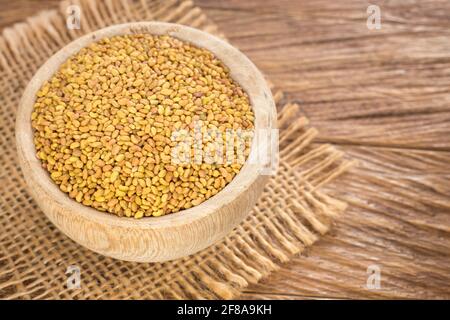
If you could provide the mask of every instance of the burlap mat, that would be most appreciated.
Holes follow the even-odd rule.
[[[142,264],[119,261],[101,256],[78,245],[58,231],[41,212],[27,191],[16,157],[14,133],[15,112],[23,90],[32,75],[47,58],[64,45],[83,34],[109,25],[131,21],[156,20],[181,23],[202,29],[219,36],[223,36],[199,8],[193,6],[192,2],[171,0],[151,1],[111,0],[99,1],[73,1],[82,8],[81,30],[67,30],[66,25],[67,2],[62,3],[59,10],[47,11],[5,30],[0,38],[0,140],[2,153],[0,153],[1,172],[0,193],[0,298],[68,298],[140,299],[167,298],[234,298],[250,283],[255,283],[315,241],[328,230],[334,218],[346,208],[344,203],[321,192],[320,187],[344,171],[352,163],[342,159],[342,154],[329,145],[311,145],[317,131],[307,126],[307,120],[298,116],[298,106],[290,104],[281,107],[282,93],[273,89],[279,111],[281,165],[278,175],[270,181],[257,205],[245,221],[220,243],[193,256],[166,263]],[[68,289],[66,270],[71,265],[79,266],[81,274],[81,288]]]

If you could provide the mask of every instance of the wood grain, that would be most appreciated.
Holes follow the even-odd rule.
[[[349,155],[360,160],[360,166],[343,177],[335,184],[328,187],[330,192],[341,194],[350,205],[345,214],[332,231],[310,250],[306,257],[298,257],[274,275],[250,289],[254,292],[265,292],[306,296],[322,296],[340,298],[448,298],[450,278],[448,270],[450,263],[450,227],[448,221],[450,206],[448,201],[450,194],[448,167],[450,153],[440,153],[436,155],[432,152],[352,146],[343,148]],[[381,270],[381,290],[366,290],[367,268],[371,265],[378,265]]]
[[[317,0],[292,1],[284,0],[224,0],[220,1],[196,0],[197,4],[216,22],[227,37],[255,62],[277,86],[286,91],[286,99],[298,102],[315,127],[319,128],[321,141],[334,143],[351,156],[360,160],[359,166],[328,188],[351,203],[346,215],[336,224],[333,232],[325,237],[305,255],[299,257],[259,284],[248,288],[243,298],[310,299],[321,298],[450,298],[450,200],[450,94],[449,90],[450,58],[450,20],[448,16],[450,2],[445,0],[376,1],[381,9],[382,30],[368,30],[366,25],[368,1],[348,0],[337,1]],[[40,9],[57,5],[57,1],[3,1],[0,27],[22,20]],[[381,267],[381,290],[366,289],[367,267],[373,263]]]
[[[450,66],[450,21],[444,13],[450,9],[449,1],[378,1],[382,15],[382,30],[368,30],[366,26],[368,1],[305,1],[253,1],[197,1],[234,43],[246,53],[275,84],[287,92],[287,99],[296,101],[302,106],[303,112],[320,131],[320,141],[338,144],[348,155],[360,160],[360,165],[328,188],[351,203],[346,215],[337,223],[333,233],[324,237],[306,256],[299,257],[261,283],[248,289],[246,296],[312,298],[450,298],[450,221],[450,138],[449,76]],[[381,290],[366,289],[367,267],[374,264],[381,268]]]

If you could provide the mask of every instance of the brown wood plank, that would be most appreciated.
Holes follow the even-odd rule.
[[[418,151],[348,146],[340,148],[354,158],[359,159],[359,165],[327,187],[327,191],[338,195],[350,203],[345,215],[340,218],[332,232],[324,237],[304,255],[298,257],[258,285],[248,288],[249,292],[281,294],[279,295],[318,296],[341,298],[450,298],[450,269],[450,189],[449,152]],[[367,269],[370,265],[378,265],[381,270],[381,290],[366,289]]]
[[[450,20],[442,13],[450,11],[450,1],[380,1],[376,3],[381,7],[382,30],[369,30],[366,26],[368,2],[347,0],[334,2],[325,0],[305,1],[252,1],[212,1],[198,0],[198,4],[211,16],[226,33],[230,40],[249,56],[270,78],[277,85],[287,92],[287,99],[300,103],[304,113],[320,131],[320,138],[324,141],[340,143],[450,150],[450,42]]]
[[[29,17],[34,15],[38,12],[42,10],[51,9],[57,6],[60,2],[60,0],[16,0],[12,1],[8,0],[0,0],[0,32],[6,27],[18,22],[21,22]]]

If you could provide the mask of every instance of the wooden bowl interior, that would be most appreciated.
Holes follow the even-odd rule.
[[[145,217],[141,219],[125,218],[102,212],[78,203],[62,192],[52,180],[37,158],[33,138],[33,130],[31,126],[31,116],[37,92],[45,80],[50,79],[67,59],[84,47],[103,38],[119,35],[143,33],[158,35],[168,35],[207,49],[214,53],[230,70],[231,77],[240,84],[249,96],[255,116],[255,131],[276,128],[276,111],[270,90],[261,74],[249,59],[238,50],[222,40],[207,33],[185,26],[174,24],[158,22],[141,22],[118,25],[103,29],[79,38],[62,49],[53,56],[40,68],[32,79],[25,91],[17,115],[16,132],[19,155],[22,159],[23,171],[27,173],[26,179],[33,179],[39,182],[45,192],[63,206],[89,219],[105,224],[135,228],[157,228],[189,223],[210,214],[231,202],[242,192],[246,192],[252,183],[257,179],[264,167],[265,163],[251,162],[247,161],[241,170],[229,184],[217,194],[199,205],[176,213],[159,217]],[[269,147],[258,143],[258,139],[253,139],[249,158],[256,157],[260,149]]]

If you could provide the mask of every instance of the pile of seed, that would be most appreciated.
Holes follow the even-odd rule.
[[[51,79],[44,83],[37,95],[32,116],[32,124],[37,155],[55,183],[72,198],[85,205],[121,216],[140,218],[146,216],[160,216],[196,206],[216,194],[228,184],[243,166],[241,162],[173,164],[171,153],[176,144],[171,137],[174,130],[190,130],[195,122],[201,121],[203,128],[211,128],[223,133],[229,130],[252,130],[254,119],[248,97],[239,85],[232,80],[226,67],[209,51],[168,36],[130,35],[106,38],[83,49],[65,62]],[[245,143],[245,156],[248,156],[249,143]]]

